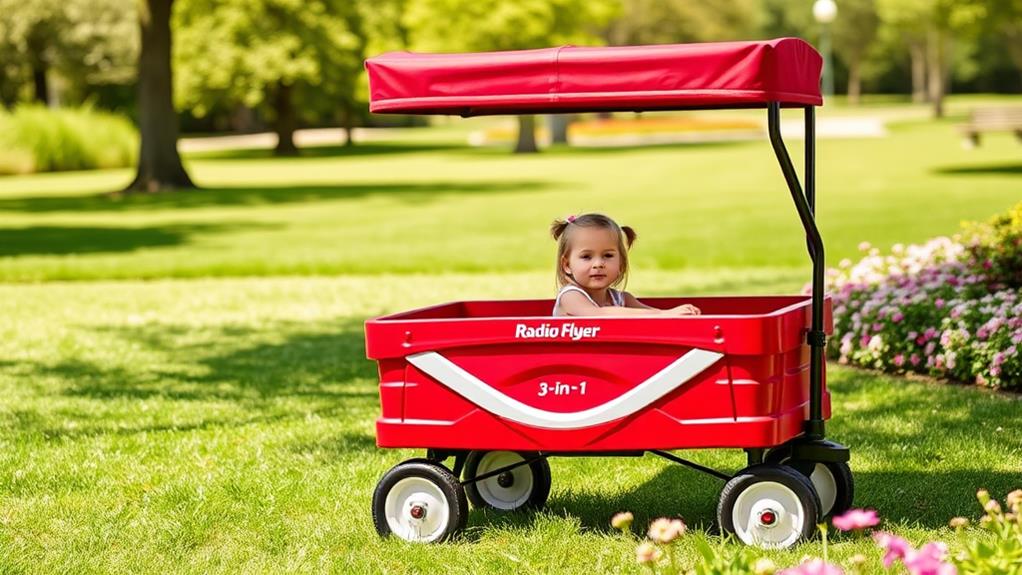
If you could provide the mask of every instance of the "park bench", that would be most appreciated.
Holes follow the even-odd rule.
[[[970,148],[980,145],[980,133],[984,132],[1005,131],[1013,131],[1018,138],[1022,141],[1022,105],[1012,107],[985,107],[972,109],[968,122],[960,127],[966,139],[965,144]]]

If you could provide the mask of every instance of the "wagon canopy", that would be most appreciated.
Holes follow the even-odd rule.
[[[822,58],[807,42],[793,37],[766,41],[611,47],[565,47],[520,51],[450,54],[387,53],[366,60],[370,89],[370,111],[377,113],[476,115],[496,114],[765,107],[772,100],[786,107],[822,105],[819,86]]]

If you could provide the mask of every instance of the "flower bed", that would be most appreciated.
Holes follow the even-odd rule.
[[[867,244],[859,246],[866,254],[857,264],[844,259],[837,269],[827,270],[827,288],[834,297],[835,342],[828,348],[830,356],[840,362],[894,372],[915,372],[1003,389],[1022,389],[1022,280],[1022,203],[987,224],[969,226],[963,234],[933,239],[923,245],[895,246],[887,256]]]
[[[916,548],[910,541],[893,533],[882,531],[872,532],[872,538],[883,552],[882,563],[885,572],[913,575],[973,575],[1016,574],[1022,571],[1022,489],[1013,490],[1005,499],[1005,508],[985,490],[977,491],[977,498],[984,512],[975,527],[967,517],[954,517],[948,525],[956,531],[951,547],[942,541],[928,541]],[[822,557],[805,557],[800,565],[778,571],[774,561],[761,555],[761,551],[750,547],[740,547],[736,550],[722,543],[715,548],[704,537],[692,540],[698,555],[693,562],[681,559],[675,551],[676,542],[687,532],[686,524],[679,518],[659,518],[650,524],[646,540],[641,540],[636,549],[636,561],[654,573],[681,575],[863,575],[869,572],[866,568],[867,558],[860,554],[853,556],[845,567],[828,559],[828,527],[825,523],[818,525],[823,544]],[[832,519],[834,527],[851,538],[862,537],[882,522],[875,510],[853,509]],[[633,513],[623,512],[614,516],[610,523],[627,538],[634,538],[632,531]]]

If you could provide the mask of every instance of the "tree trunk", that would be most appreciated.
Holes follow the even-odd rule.
[[[552,114],[548,116],[549,127],[551,134],[551,144],[568,144],[568,130],[572,117],[568,114]]]
[[[177,149],[178,121],[172,100],[171,47],[170,19],[172,0],[149,0],[140,6],[141,46],[139,61],[139,84],[138,93],[139,127],[141,139],[137,176],[124,192],[156,192],[195,187],[183,166]]]
[[[277,85],[274,102],[276,116],[275,127],[278,139],[274,154],[278,156],[296,156],[298,151],[294,142],[294,134],[297,122],[296,114],[292,100],[292,89],[290,85],[281,83]]]
[[[911,41],[909,45],[911,65],[912,81],[912,101],[915,103],[920,103],[928,101],[927,87],[926,82],[926,47],[924,43],[919,41]]]
[[[941,119],[944,115],[943,101],[945,88],[945,57],[943,32],[936,28],[932,28],[927,35],[928,95],[933,107],[933,116]]]
[[[49,105],[49,88],[47,80],[46,67],[42,61],[37,61],[32,63],[32,70],[34,93],[35,100],[45,105]]]
[[[518,115],[519,131],[516,146],[514,150],[515,153],[534,153],[538,152],[535,136],[535,115]]]
[[[849,70],[848,81],[848,104],[854,106],[859,105],[861,93],[861,62],[858,57],[849,61],[848,66]]]
[[[354,117],[351,102],[344,100],[341,105],[341,115],[342,127],[344,131],[344,146],[353,146],[354,144],[353,134],[354,124]]]

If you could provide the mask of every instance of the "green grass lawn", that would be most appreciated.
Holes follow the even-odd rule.
[[[768,143],[755,142],[614,149],[557,149],[533,156],[513,156],[503,149],[477,149],[461,146],[463,132],[441,125],[433,141],[424,140],[432,129],[396,132],[395,140],[356,146],[353,150],[311,149],[302,158],[274,159],[261,152],[207,153],[190,157],[187,164],[204,191],[152,197],[111,198],[101,192],[117,189],[132,176],[126,171],[56,174],[0,179],[0,281],[177,277],[524,271],[548,269],[553,248],[545,229],[555,216],[601,209],[639,230],[640,238],[633,253],[636,276],[653,269],[713,270],[770,267],[804,271],[807,259],[801,227]],[[963,151],[953,121],[935,122],[912,119],[893,126],[890,138],[820,141],[818,149],[819,218],[831,264],[856,255],[856,246],[865,239],[881,247],[953,233],[961,220],[986,218],[1022,199],[1020,147],[1010,134],[991,134],[977,150]],[[802,156],[799,141],[790,144],[797,164]],[[915,118],[914,108],[905,108],[906,117]]]
[[[642,572],[634,563],[634,543],[609,531],[609,518],[620,509],[635,512],[638,530],[659,515],[682,515],[698,537],[712,532],[719,481],[657,459],[553,459],[554,488],[546,511],[506,515],[472,511],[465,535],[449,545],[417,546],[376,537],[369,502],[377,479],[397,462],[422,453],[376,449],[373,423],[379,412],[375,365],[365,359],[362,324],[366,317],[449,300],[551,297],[553,244],[544,231],[552,217],[600,209],[639,229],[629,289],[641,295],[791,292],[810,279],[803,232],[766,142],[590,150],[558,148],[530,158],[463,146],[465,134],[489,119],[394,132],[395,138],[342,150],[318,147],[294,159],[274,159],[259,150],[198,154],[186,158],[193,177],[206,189],[189,193],[120,198],[107,196],[132,177],[126,170],[0,178],[0,573],[252,573],[307,572],[374,573]],[[1022,484],[1022,412],[1019,398],[830,366],[828,376],[835,410],[827,434],[852,447],[858,504],[878,509],[889,527],[917,542],[954,536],[943,526],[954,515],[979,516],[973,492],[983,486],[999,497]],[[881,102],[862,108],[821,112],[857,114],[871,110],[897,121],[889,138],[819,142],[819,216],[832,266],[865,239],[882,247],[953,233],[961,220],[984,219],[1022,200],[1020,146],[1007,134],[990,135],[977,150],[962,151],[953,120],[928,122],[921,107]],[[831,547],[832,558],[864,553],[878,572],[879,554],[871,542],[838,537]],[[745,458],[737,450],[690,453],[699,463],[734,472]],[[784,566],[821,551],[817,541],[771,556]],[[949,106],[958,115],[976,100],[962,98]],[[797,164],[802,146],[790,141]]]
[[[634,563],[634,544],[611,532],[607,521],[616,510],[633,510],[640,526],[660,515],[682,515],[698,536],[711,528],[720,481],[656,459],[552,459],[554,487],[544,512],[501,515],[472,510],[466,535],[451,544],[424,547],[377,539],[368,506],[375,483],[388,468],[418,452],[375,448],[373,423],[378,411],[375,365],[364,359],[361,319],[371,314],[481,293],[497,298],[535,292],[546,274],[517,274],[96,282],[0,286],[0,427],[0,571],[7,573],[252,573],[307,572],[374,573],[643,572]],[[830,366],[829,380],[835,399],[829,435],[851,446],[859,504],[878,509],[889,527],[915,541],[954,537],[943,525],[954,515],[979,516],[973,493],[982,486],[1001,496],[1018,485],[1022,452],[1022,413],[1018,399],[967,388],[917,383]],[[839,537],[830,548],[832,558],[864,553],[878,570],[879,554],[872,542]],[[734,450],[691,453],[693,460],[725,470],[738,470],[744,455]],[[786,566],[820,550],[819,542],[769,555]],[[671,273],[653,273],[647,281],[652,292],[676,287]],[[690,278],[685,289],[721,291],[714,279]],[[692,557],[690,540],[684,541],[685,557]]]

